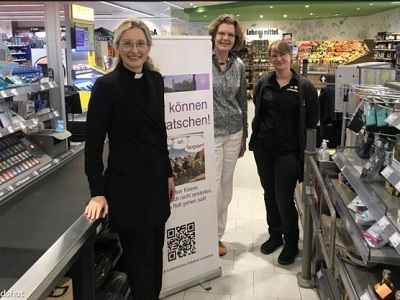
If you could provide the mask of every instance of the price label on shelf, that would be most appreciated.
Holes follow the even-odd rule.
[[[397,232],[396,232],[391,236],[390,235],[389,240],[395,249],[396,248],[400,245],[400,234]]]
[[[394,185],[397,190],[400,190],[400,181],[398,182]]]
[[[385,120],[386,122],[390,124],[394,122],[399,116],[397,114],[393,113],[391,113]]]
[[[14,95],[18,95],[18,93],[16,89],[11,89],[11,93]]]
[[[381,229],[384,230],[385,230],[385,229],[390,223],[387,217],[385,216],[383,217],[377,222]]]
[[[388,166],[380,173],[386,178],[390,177],[390,175],[395,171],[389,166]]]
[[[7,98],[7,93],[4,91],[0,91],[1,96],[5,98],[6,96]]]
[[[360,300],[372,300],[372,299],[369,294],[370,293],[366,292],[364,294],[360,296]]]

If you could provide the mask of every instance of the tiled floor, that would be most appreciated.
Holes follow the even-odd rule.
[[[264,203],[262,198],[263,193],[256,170],[256,166],[252,152],[246,151],[244,157],[239,160],[235,169],[234,184],[234,195],[229,208],[227,230],[222,240],[227,247],[228,251],[227,255],[221,258],[222,276],[204,283],[203,286],[211,287],[210,291],[204,290],[202,286],[198,285],[163,299],[168,300],[290,300],[315,300],[319,299],[317,292],[312,289],[299,288],[297,281],[297,274],[301,272],[302,264],[302,238],[299,245],[300,253],[294,263],[288,266],[282,266],[278,264],[277,259],[281,249],[277,250],[274,254],[265,255],[260,252],[260,245],[268,238]],[[249,125],[251,122],[254,111],[253,104],[249,100]]]

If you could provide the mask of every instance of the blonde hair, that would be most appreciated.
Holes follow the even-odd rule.
[[[115,65],[117,65],[121,60],[120,54],[118,53],[117,48],[119,44],[121,37],[126,31],[134,28],[138,28],[142,30],[145,35],[149,48],[151,48],[152,44],[152,36],[148,27],[142,20],[135,18],[128,18],[120,23],[114,31],[114,35],[113,46],[115,50],[118,54],[118,59]],[[146,68],[152,71],[159,71],[157,67],[154,64],[149,55],[144,64]]]
[[[222,24],[225,24],[234,25],[235,29],[235,43],[233,47],[232,46],[232,50],[238,50],[242,48],[244,39],[244,36],[242,28],[240,24],[233,15],[229,14],[222,14],[212,21],[211,22],[208,26],[208,32],[209,34],[212,38],[212,43],[213,43],[212,47],[214,48],[215,44],[215,38],[217,34],[219,26]]]

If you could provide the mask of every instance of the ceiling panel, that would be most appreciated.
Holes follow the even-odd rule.
[[[343,17],[366,16],[400,7],[400,1],[314,1],[259,1],[255,2],[245,1],[237,1],[232,3],[185,9],[185,12],[189,14],[189,22],[199,22],[210,21],[222,13],[227,13],[236,15],[240,21],[272,20],[299,20]]]
[[[219,15],[225,13],[237,15],[239,21],[276,20],[302,20],[324,18],[343,18],[357,16],[365,16],[400,7],[400,1],[287,1],[175,1],[171,2],[163,1],[158,2],[114,1],[60,1],[60,11],[67,4],[74,3],[93,8],[95,13],[95,19],[109,19],[118,20],[133,16],[149,19],[169,18],[170,14],[175,17],[178,10],[181,17],[182,12],[186,13],[190,22],[209,22]],[[43,10],[42,1],[0,1],[0,20],[18,20],[22,21],[43,19]]]

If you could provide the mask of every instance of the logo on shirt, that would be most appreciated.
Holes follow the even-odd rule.
[[[287,90],[288,91],[290,91],[298,93],[298,86],[294,86],[296,85],[292,86],[292,85],[288,87]]]

